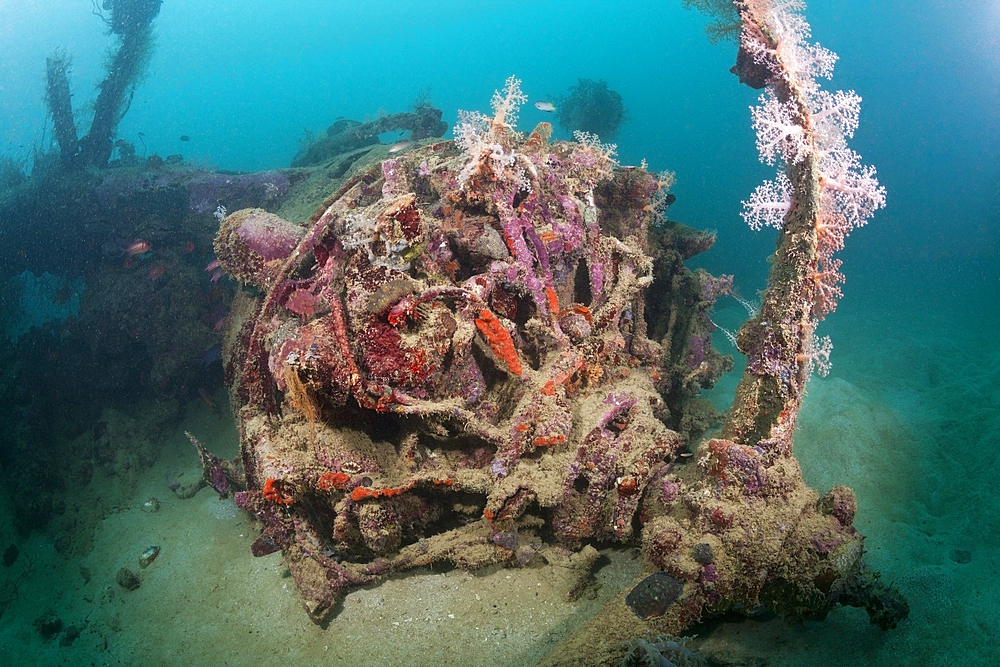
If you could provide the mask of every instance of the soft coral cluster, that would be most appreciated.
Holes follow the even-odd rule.
[[[741,49],[750,55],[755,63],[771,70],[770,82],[751,113],[761,160],[770,165],[780,160],[786,169],[812,155],[818,160],[821,191],[821,230],[817,226],[821,284],[817,283],[817,317],[821,317],[835,307],[836,285],[843,280],[831,258],[843,245],[844,237],[854,228],[864,225],[874,212],[885,205],[886,190],[878,183],[874,166],[861,165],[861,157],[845,144],[857,128],[861,98],[853,91],[828,92],[820,89],[816,77],[830,78],[837,56],[818,44],[809,44],[810,27],[799,12],[805,5],[800,1],[748,0],[742,3],[759,20],[745,21],[741,37]],[[759,186],[744,204],[743,216],[752,228],[759,229],[764,225],[781,228],[795,193],[784,173],[779,173],[776,179]]]
[[[459,111],[460,122],[454,127],[455,143],[469,156],[469,161],[459,174],[458,183],[464,186],[473,175],[486,172],[496,175],[510,174],[522,190],[530,190],[530,185],[525,173],[525,167],[532,169],[530,163],[519,163],[511,145],[511,135],[515,130],[520,106],[527,102],[527,97],[520,89],[520,80],[511,75],[506,81],[503,93],[496,90],[490,102],[495,113],[491,118],[477,111]]]

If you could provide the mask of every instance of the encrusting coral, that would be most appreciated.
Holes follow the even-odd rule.
[[[795,618],[823,617],[858,573],[861,539],[851,526],[853,495],[845,489],[819,503],[787,450],[774,456],[749,446],[716,439],[701,446],[695,463],[681,456],[704,429],[696,396],[733,363],[711,348],[709,309],[730,282],[684,268],[683,259],[711,245],[712,237],[669,222],[650,235],[659,180],[643,168],[616,166],[613,148],[584,133],[573,142],[550,142],[551,127],[543,123],[525,138],[514,130],[517,108],[524,98],[514,77],[493,97],[494,116],[463,112],[457,141],[427,145],[357,172],[316,212],[284,258],[262,257],[239,228],[255,214],[240,211],[224,221],[216,247],[220,264],[245,284],[232,310],[225,352],[228,380],[238,415],[248,490],[237,494],[237,504],[260,517],[264,531],[252,548],[257,556],[281,549],[313,620],[325,621],[350,586],[368,584],[396,571],[444,560],[469,568],[494,563],[525,564],[554,546],[577,549],[592,541],[640,545],[647,571],[672,591],[671,603],[649,606],[647,595],[618,600],[597,622],[625,619],[605,639],[652,630],[677,634],[704,614],[763,606]],[[671,298],[644,300],[651,285]]]
[[[558,542],[578,546],[583,540],[636,541],[640,499],[688,440],[664,424],[667,411],[656,385],[675,384],[692,370],[681,356],[665,365],[660,346],[647,338],[642,290],[652,283],[654,264],[647,235],[657,178],[640,168],[615,169],[613,149],[586,135],[581,142],[549,143],[546,124],[524,139],[511,127],[521,96],[516,79],[494,98],[494,117],[466,113],[460,152],[452,142],[429,145],[360,172],[327,203],[283,259],[269,253],[290,239],[292,226],[260,211],[239,211],[223,221],[216,247],[221,265],[248,286],[234,309],[226,355],[231,388],[238,404],[249,489],[237,499],[264,521],[266,540],[281,546],[314,618],[324,619],[349,584],[367,583],[389,572],[442,559],[469,566],[531,559],[545,524]],[[689,336],[704,340],[712,325],[705,314],[716,296],[680,263],[668,263],[669,270],[686,276],[689,306],[672,317],[685,320],[673,347],[686,349]],[[728,367],[721,361],[701,381],[707,387]]]

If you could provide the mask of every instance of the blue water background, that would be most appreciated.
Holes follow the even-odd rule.
[[[624,96],[630,118],[617,141],[624,165],[646,158],[652,168],[677,171],[675,219],[721,231],[718,249],[704,262],[714,270],[734,272],[751,295],[765,272],[759,260],[772,245],[771,235],[749,233],[738,216],[741,201],[770,170],[756,162],[747,108],[757,96],[728,73],[736,50],[732,43],[709,44],[701,31],[706,19],[674,2],[387,2],[166,0],[156,21],[157,45],[146,78],[120,128],[120,135],[150,153],[183,153],[187,159],[231,170],[259,170],[287,165],[305,131],[320,132],[338,117],[363,119],[404,109],[429,86],[433,103],[454,123],[457,109],[488,110],[489,95],[514,73],[532,100],[556,97],[581,78],[604,79]],[[929,292],[947,299],[977,299],[981,304],[997,297],[996,254],[1000,115],[995,110],[1000,74],[1000,3],[931,1],[813,1],[807,10],[815,39],[841,56],[831,87],[857,90],[864,97],[861,126],[851,146],[878,169],[890,203],[843,253],[851,298],[920,298]],[[78,109],[93,99],[109,40],[86,0],[0,4],[0,151],[18,159],[43,140],[44,56],[63,48],[73,57],[72,84]],[[956,276],[922,269],[923,261],[951,260],[965,272]],[[527,105],[519,123],[524,130],[549,117]]]
[[[245,171],[287,166],[306,132],[320,133],[339,116],[360,120],[403,110],[429,85],[432,102],[452,125],[459,109],[489,111],[490,95],[515,73],[532,101],[557,97],[580,78],[603,79],[624,98],[629,118],[617,140],[620,162],[677,172],[671,218],[720,233],[716,248],[696,261],[715,273],[733,273],[743,295],[752,299],[764,282],[775,232],[754,233],[739,219],[740,201],[775,170],[757,162],[748,108],[758,96],[729,73],[737,49],[728,41],[712,46],[702,33],[707,19],[670,1],[538,2],[398,2],[166,0],[156,21],[157,49],[119,133],[147,154],[183,153],[188,162]],[[995,580],[964,588],[953,582],[966,574],[947,559],[950,548],[975,544],[983,528],[997,532],[1000,513],[991,498],[1000,423],[995,339],[1000,321],[1000,1],[812,0],[807,11],[815,39],[841,56],[828,90],[855,89],[863,99],[860,127],[850,145],[874,166],[888,193],[888,206],[849,238],[842,254],[845,298],[820,331],[834,336],[834,376],[862,384],[878,400],[895,402],[916,442],[913,497],[894,499],[902,509],[890,519],[906,525],[899,543],[877,547],[874,556],[896,576],[919,567],[939,568],[919,581],[953,581],[948,619],[920,617],[928,634],[907,644],[915,658],[897,664],[940,664],[928,656],[946,654],[951,643],[986,656],[1000,631],[995,605],[978,608],[958,621],[960,597],[985,584],[987,605],[998,601]],[[51,135],[43,106],[44,57],[59,47],[73,56],[72,85],[77,110],[93,99],[109,40],[86,0],[54,0],[0,5],[0,153],[19,159]],[[526,104],[519,127],[525,131],[549,116]],[[976,572],[997,568],[996,556],[980,557]],[[900,398],[901,386],[925,397]],[[876,367],[886,383],[871,378]]]

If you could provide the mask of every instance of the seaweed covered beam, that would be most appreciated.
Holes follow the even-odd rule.
[[[147,62],[152,47],[152,22],[159,13],[161,0],[108,0],[104,6],[110,5],[110,18],[106,19],[112,33],[120,38],[119,47],[108,67],[108,72],[104,81],[99,85],[100,91],[94,105],[94,115],[89,134],[81,140],[81,159],[84,164],[102,166],[106,165],[113,149],[113,143],[118,124],[129,108],[135,88]]]
[[[100,83],[98,96],[94,103],[94,114],[89,133],[78,140],[72,116],[67,70],[68,57],[56,54],[47,60],[47,103],[54,122],[56,139],[60,147],[61,161],[64,168],[77,169],[89,166],[106,167],[113,150],[113,144],[118,125],[130,106],[133,94],[147,62],[152,48],[152,23],[159,12],[163,0],[107,0],[101,5],[111,13],[104,15],[95,2],[94,11],[107,25],[111,33],[119,37],[119,45],[109,63],[105,79]]]
[[[46,59],[46,101],[53,119],[53,127],[56,140],[60,147],[61,162],[64,168],[72,168],[77,158],[79,147],[79,142],[73,116],[68,75],[70,60],[65,53],[57,53]]]
[[[329,126],[323,136],[303,146],[291,163],[291,167],[304,167],[322,164],[331,158],[348,152],[375,145],[379,143],[378,135],[387,132],[409,131],[409,141],[419,141],[426,138],[443,136],[447,129],[447,123],[442,120],[442,111],[425,101],[417,103],[411,112],[398,113],[382,116],[375,120],[362,123],[343,118],[337,120],[333,125]]]

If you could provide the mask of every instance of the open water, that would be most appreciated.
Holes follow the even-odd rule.
[[[811,0],[806,11],[814,39],[840,56],[829,89],[856,90],[863,100],[859,127],[850,145],[878,170],[888,205],[848,238],[843,252],[844,298],[818,331],[834,340],[831,375],[812,379],[795,444],[807,482],[822,492],[839,483],[854,487],[860,506],[856,525],[867,537],[868,560],[908,596],[912,615],[894,631],[877,631],[858,610],[836,609],[823,623],[734,625],[726,636],[735,655],[762,657],[770,665],[1000,665],[1000,344],[1000,3],[996,0]],[[693,261],[715,274],[733,274],[741,295],[752,300],[764,283],[776,231],[752,232],[740,218],[741,203],[774,169],[758,162],[749,109],[759,95],[730,74],[737,46],[731,41],[710,42],[703,31],[709,19],[674,0],[489,1],[165,0],[154,23],[155,49],[117,133],[143,156],[178,154],[204,168],[248,172],[287,167],[304,139],[321,133],[339,117],[364,120],[406,109],[423,95],[454,125],[459,109],[487,111],[491,93],[514,73],[531,101],[559,101],[581,78],[604,82],[620,94],[628,113],[615,140],[620,162],[677,172],[670,218],[719,233],[715,248]],[[80,413],[81,432],[96,419],[149,440],[102,493],[114,495],[82,543],[65,544],[73,528],[57,518],[17,523],[18,508],[34,499],[10,480],[23,472],[24,459],[63,458],[48,498],[52,518],[90,500],[74,485],[85,462],[66,461],[66,448],[33,436],[39,414],[25,407],[39,375],[19,371],[17,339],[45,321],[57,337],[81,298],[73,276],[26,279],[21,265],[0,266],[0,283],[63,294],[41,318],[3,322],[0,405],[0,550],[14,544],[19,554],[0,570],[0,655],[18,656],[12,664],[249,664],[262,654],[314,664],[423,664],[420,652],[389,644],[366,654],[351,633],[276,619],[268,605],[299,615],[291,580],[281,581],[280,559],[261,567],[246,553],[252,527],[198,495],[191,501],[175,500],[165,481],[179,469],[198,474],[177,424],[199,424],[229,456],[235,454],[236,437],[228,410],[209,411],[190,385],[173,417]],[[53,129],[45,108],[45,58],[60,49],[72,58],[70,81],[79,124],[85,123],[113,41],[88,0],[0,0],[0,155],[27,172],[51,145]],[[138,603],[115,584],[114,573],[151,543],[166,541],[159,565],[176,567],[172,580],[142,585],[149,597]],[[412,645],[431,652],[444,641],[484,640],[503,654],[505,636],[523,643],[528,611],[508,606],[505,634],[481,635],[482,616],[453,636],[438,628]],[[365,590],[352,628],[384,620],[379,636],[407,623],[405,609],[394,618]],[[713,318],[733,330],[747,317],[738,302],[722,299]],[[207,362],[202,383],[210,396],[224,404],[220,368]],[[171,520],[152,530],[142,502],[153,495],[170,500],[155,514]],[[121,382],[139,400],[151,386],[147,368]],[[521,111],[520,130],[554,117],[529,103]],[[471,651],[455,664],[500,664],[493,653]],[[725,407],[738,377],[734,371],[711,395]],[[279,581],[256,609],[248,606],[260,581]],[[217,629],[226,655],[196,629],[206,624]],[[72,393],[55,393],[48,409],[77,404]],[[426,621],[447,624],[448,610],[427,608]],[[86,252],[70,246],[44,249],[46,256]],[[58,616],[61,627],[46,635],[44,616]],[[88,392],[86,384],[59,385],[62,392]],[[715,342],[723,352],[739,356],[720,334]],[[186,517],[177,509],[185,502],[201,503]],[[71,359],[49,360],[69,374]],[[166,436],[145,423],[171,424]]]

